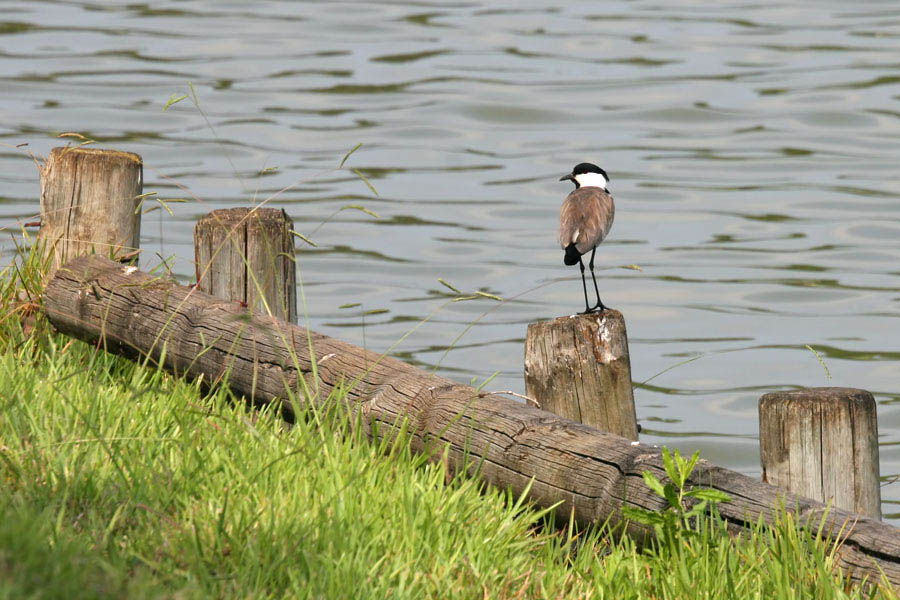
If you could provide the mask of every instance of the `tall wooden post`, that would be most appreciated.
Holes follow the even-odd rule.
[[[58,147],[53,149],[41,170],[41,226],[38,238],[48,252],[53,251],[48,277],[60,266],[79,255],[94,252],[117,259],[136,256],[140,238],[142,179],[142,158],[134,153],[103,149]]]
[[[297,317],[296,278],[292,221],[282,209],[264,208],[247,208],[217,209],[201,218],[195,228],[194,236],[198,286],[200,290],[223,299],[238,301],[260,312],[269,312],[277,318],[294,323]]]
[[[759,427],[763,480],[797,494],[823,502],[833,501],[836,507],[879,519],[881,514],[876,406],[872,393],[861,389],[827,387],[774,392],[763,395],[759,402]]]
[[[634,440],[638,438],[627,338],[624,318],[619,311],[608,309],[598,313],[561,317],[551,321],[533,323],[528,326],[525,348],[525,372],[526,394],[537,401],[543,409],[573,420]]]

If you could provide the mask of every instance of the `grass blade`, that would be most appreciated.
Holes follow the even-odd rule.
[[[442,278],[438,278],[438,280],[437,281],[449,289],[458,294],[462,294],[462,292],[458,289],[446,281]]]
[[[359,169],[353,169],[353,171],[366,185],[375,196],[379,196],[378,192],[371,183]]]
[[[342,159],[338,168],[340,169],[344,167],[344,165],[349,157],[357,150],[362,147],[363,143],[361,142],[354,147],[344,155],[343,159]]]
[[[304,235],[294,230],[290,230],[291,234],[299,238],[311,246],[318,247],[318,245]]]
[[[187,95],[184,94],[180,95],[176,93],[173,93],[163,107],[163,111],[166,112],[170,107],[187,98]]]

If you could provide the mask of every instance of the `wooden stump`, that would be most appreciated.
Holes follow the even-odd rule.
[[[865,390],[850,388],[826,387],[767,393],[759,400],[760,440],[763,480],[797,494],[823,502],[833,501],[836,507],[879,519],[881,515],[876,405],[872,394]]]
[[[619,311],[608,309],[599,313],[561,317],[554,320],[530,324],[528,328],[525,349],[525,372],[526,394],[537,401],[543,409],[572,420],[634,440],[638,438],[625,320]]]
[[[53,149],[41,170],[41,227],[38,238],[48,252],[53,252],[48,277],[60,266],[79,255],[94,252],[117,259],[136,256],[140,238],[142,179],[142,158],[137,154],[113,150],[81,148],[59,147]]]
[[[194,237],[198,284],[201,291],[224,299],[237,301],[246,306],[292,323],[297,319],[296,280],[292,221],[283,210],[271,208],[236,208],[215,210],[200,219],[195,228]]]

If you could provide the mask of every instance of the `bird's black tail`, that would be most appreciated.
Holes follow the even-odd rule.
[[[576,248],[574,243],[570,243],[565,249],[564,264],[569,266],[577,264],[579,261],[581,254]]]

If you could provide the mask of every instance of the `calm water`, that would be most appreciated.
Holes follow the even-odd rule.
[[[554,237],[559,205],[571,186],[556,179],[586,159],[606,167],[617,204],[616,226],[598,254],[604,302],[623,311],[628,323],[634,380],[639,383],[690,357],[703,357],[665,372],[635,392],[645,442],[676,445],[748,474],[759,474],[756,401],[766,391],[797,386],[844,385],[870,389],[878,401],[885,514],[900,518],[900,432],[900,8],[894,3],[672,3],[639,1],[624,3],[474,2],[153,2],[0,2],[0,224],[11,230],[38,211],[38,176],[26,149],[41,156],[60,143],[57,133],[75,130],[105,145],[138,152],[145,160],[145,191],[191,201],[146,215],[143,266],[174,256],[174,271],[187,282],[193,275],[191,234],[195,220],[210,209],[267,201],[292,215],[297,229],[317,242],[297,255],[312,328],[376,350],[385,350],[452,296],[439,277],[466,292],[481,290],[516,300],[500,306],[488,299],[450,304],[395,347],[394,354],[462,381],[493,379],[486,389],[523,391],[523,341],[527,323],[580,310],[583,301],[576,268],[565,268]],[[162,111],[172,93],[185,93],[193,81],[204,115],[186,100]],[[372,181],[377,197],[352,172],[336,170],[344,153],[363,142],[347,163]],[[379,213],[380,220],[355,210],[332,213],[351,203]],[[8,236],[1,246],[8,261],[12,242]],[[817,348],[832,378],[808,348]],[[617,268],[636,263],[642,272]]]

